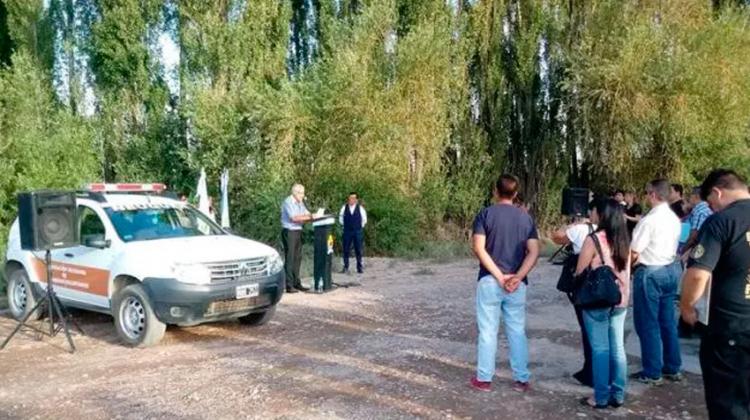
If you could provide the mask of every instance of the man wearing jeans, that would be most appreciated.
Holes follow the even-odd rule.
[[[675,305],[682,268],[679,260],[675,258],[681,232],[680,220],[670,208],[668,201],[670,194],[670,185],[667,180],[662,179],[652,181],[646,185],[646,194],[651,210],[636,226],[632,238],[631,249],[636,266],[633,281],[633,312],[635,329],[640,339],[642,366],[642,370],[632,375],[633,379],[652,385],[660,385],[663,377],[675,381],[682,381],[680,348],[678,336]]]
[[[522,392],[529,391],[528,351],[525,327],[526,277],[535,264],[539,253],[538,235],[535,224],[527,213],[512,204],[518,192],[520,182],[514,175],[501,175],[494,188],[495,204],[482,210],[475,219],[473,229],[473,249],[480,262],[476,301],[478,332],[477,373],[471,380],[471,387],[481,391],[490,391],[495,371],[495,360],[497,348],[497,338],[501,314],[504,321],[504,328],[509,342],[510,360],[515,390]]]

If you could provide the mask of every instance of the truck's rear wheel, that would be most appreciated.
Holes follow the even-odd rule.
[[[37,304],[37,300],[33,292],[32,285],[24,268],[18,268],[11,272],[8,279],[7,294],[9,308],[13,317],[17,320],[22,320],[32,309]],[[35,320],[40,319],[42,315],[42,311],[38,309],[29,318]]]
[[[273,317],[275,313],[276,306],[272,306],[263,312],[256,313],[252,313],[242,317],[238,318],[238,319],[241,324],[248,325],[256,326],[263,325],[270,321]]]
[[[118,292],[113,300],[113,313],[117,332],[122,341],[133,347],[147,347],[157,344],[162,338],[166,329],[166,324],[162,322],[156,317],[149,298],[141,284],[131,284]]]

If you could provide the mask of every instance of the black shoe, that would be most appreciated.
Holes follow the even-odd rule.
[[[306,292],[310,291],[310,288],[306,287],[302,285],[298,285],[294,287],[297,290],[302,292]]]
[[[365,272],[361,269],[358,269],[357,272],[358,274],[362,274]]]
[[[296,289],[292,288],[286,288],[286,293],[297,293],[298,291]]]
[[[574,379],[575,379],[582,385],[593,388],[593,383],[591,378],[590,375],[585,375],[583,370],[581,370],[572,375]]]
[[[343,268],[340,272],[341,274],[345,274],[349,273],[349,269],[347,268]]]
[[[614,399],[611,399],[608,404],[609,404],[610,407],[614,408],[618,408],[624,405],[624,401],[618,401]]]

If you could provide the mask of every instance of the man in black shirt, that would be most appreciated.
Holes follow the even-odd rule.
[[[632,191],[628,191],[624,194],[624,198],[626,203],[625,215],[627,226],[628,231],[631,236],[636,225],[640,219],[643,213],[642,207],[637,203],[636,198],[636,194]]]
[[[750,196],[746,182],[733,171],[720,169],[711,172],[701,186],[701,197],[708,202],[716,213],[708,218],[699,231],[697,244],[692,250],[684,280],[681,304],[681,313],[684,320],[692,325],[698,321],[694,306],[703,294],[710,279],[710,296],[708,324],[701,341],[700,358],[707,406],[710,419],[750,419]]]
[[[681,184],[671,184],[669,199],[670,207],[675,214],[676,214],[678,218],[683,219],[686,215],[684,207],[683,194],[684,190]]]

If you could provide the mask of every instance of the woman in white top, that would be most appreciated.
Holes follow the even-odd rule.
[[[571,247],[572,255],[568,257],[571,261],[566,260],[563,269],[573,271],[576,267],[578,255],[579,255],[587,238],[597,227],[594,222],[586,218],[579,218],[572,224],[553,233],[552,238],[555,243]],[[572,375],[574,378],[584,386],[593,387],[591,347],[585,329],[582,310],[579,306],[573,305],[581,332],[582,344],[584,359],[584,363],[581,369]],[[589,205],[589,210],[592,210],[593,200]],[[572,296],[569,294],[570,301],[574,304]]]
[[[592,219],[598,226],[595,234],[600,244],[603,260],[599,255],[593,239],[589,236],[585,241],[577,264],[576,275],[581,275],[588,267],[595,269],[602,265],[608,265],[616,274],[622,298],[619,304],[613,307],[598,309],[583,309],[583,315],[586,332],[592,348],[592,356],[594,396],[582,399],[580,403],[596,408],[619,407],[624,403],[627,372],[627,364],[624,346],[624,326],[630,291],[630,240],[622,206],[613,199],[596,200],[592,210]]]

